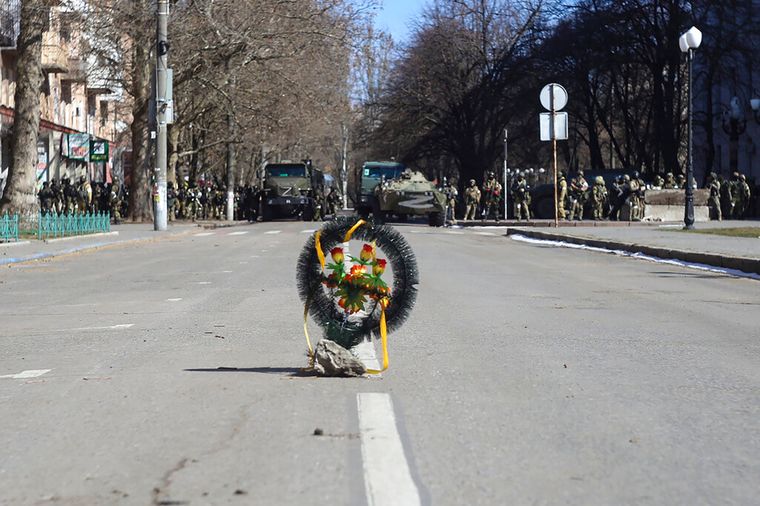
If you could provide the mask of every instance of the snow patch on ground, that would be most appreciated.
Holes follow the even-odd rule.
[[[526,243],[556,247],[560,247],[584,250],[617,255],[658,263],[671,265],[737,277],[760,280],[760,275],[753,273],[748,273],[737,270],[724,268],[672,259],[664,259],[640,253],[633,253],[626,251],[601,248],[571,243],[563,241],[559,241],[540,239],[536,239],[516,234],[508,236],[513,240]]]

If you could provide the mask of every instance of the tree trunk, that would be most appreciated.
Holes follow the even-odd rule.
[[[133,98],[133,121],[131,127],[133,159],[133,166],[130,185],[129,206],[129,216],[132,221],[152,221],[152,213],[151,196],[149,187],[150,161],[148,127],[148,106],[150,98],[150,79],[151,71],[149,50],[143,44],[135,43],[133,49],[133,74],[132,78]]]
[[[17,43],[18,53],[15,98],[15,113],[12,134],[12,164],[9,170],[7,184],[0,203],[0,210],[35,217],[39,210],[39,204],[36,194],[36,174],[37,146],[40,118],[40,95],[43,77],[41,62],[42,36],[49,14],[49,8],[34,0],[24,0],[21,5],[20,20],[20,31]]]

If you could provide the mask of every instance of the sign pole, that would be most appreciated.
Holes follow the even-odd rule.
[[[158,0],[157,5],[157,73],[156,86],[157,136],[155,183],[153,196],[154,202],[154,231],[167,231],[167,102],[168,32],[168,23],[169,7],[168,0]]]
[[[550,137],[552,141],[553,161],[554,192],[554,207],[555,221],[554,226],[558,228],[558,188],[557,165],[557,153],[556,155],[557,147],[556,143],[555,120],[554,87],[554,84],[550,84]]]
[[[504,200],[504,219],[507,220],[508,218],[508,199],[509,191],[507,175],[508,169],[508,130],[505,126],[504,133],[504,161],[503,174],[504,186],[503,190]]]

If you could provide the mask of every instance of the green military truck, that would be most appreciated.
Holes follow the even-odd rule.
[[[324,174],[313,166],[310,160],[302,162],[291,162],[269,163],[265,165],[262,181],[261,196],[261,216],[264,222],[277,218],[288,218],[295,217],[305,221],[310,221],[320,219],[324,208]]]
[[[359,180],[359,190],[357,212],[362,216],[374,215],[376,220],[383,221],[392,215],[405,222],[409,216],[427,216],[430,226],[444,226],[446,201],[444,194],[436,188],[434,184],[426,179],[422,173],[408,169],[402,164],[394,162],[366,162],[362,168]]]

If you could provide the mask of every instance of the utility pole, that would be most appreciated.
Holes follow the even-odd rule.
[[[508,178],[508,130],[505,126],[504,131],[504,161],[503,174],[504,186],[503,190],[504,200],[504,219],[507,220],[508,218],[508,197],[509,193]]]
[[[225,62],[225,68],[228,78],[228,91],[230,100],[226,117],[228,141],[226,147],[226,171],[227,169],[226,180],[227,191],[226,200],[226,217],[227,221],[234,221],[234,190],[235,179],[234,175],[237,161],[236,155],[237,125],[232,109],[234,106],[234,98],[236,91],[236,76],[231,75],[229,59]]]
[[[157,139],[155,180],[153,192],[154,204],[154,231],[167,231],[167,109],[169,104],[167,100],[168,66],[168,23],[169,7],[168,0],[157,0],[157,50],[156,95],[155,99],[157,115]]]

